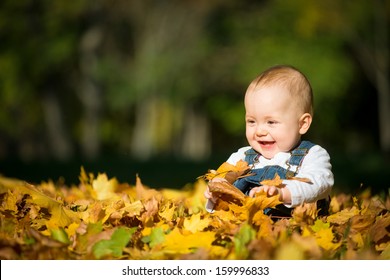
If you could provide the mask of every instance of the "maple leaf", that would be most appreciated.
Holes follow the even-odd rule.
[[[278,260],[301,260],[305,259],[305,253],[304,248],[301,247],[299,243],[293,242],[286,242],[281,244],[281,246],[277,248],[275,255],[275,259]]]
[[[142,214],[148,217],[151,217],[158,213],[159,208],[159,204],[158,200],[154,197],[153,196],[150,200],[146,201],[143,203],[145,210],[146,211]]]
[[[123,248],[127,245],[136,229],[136,228],[129,229],[125,228],[117,228],[113,233],[110,240],[102,240],[96,243],[92,248],[94,256],[98,259],[102,259],[100,258],[107,256],[120,257],[122,254]]]
[[[218,207],[218,204],[223,202],[232,203],[239,205],[243,205],[243,204],[247,197],[238,189],[227,181],[214,181],[216,182],[211,181],[209,184],[209,191],[213,193],[215,197],[217,197],[218,198],[215,209],[217,210],[221,208],[225,208],[226,210],[226,203],[224,207]]]
[[[296,207],[294,209],[292,213],[292,216],[295,222],[299,224],[305,222],[311,224],[317,217],[318,212],[317,207],[317,203],[303,203],[303,204]]]
[[[7,211],[10,211],[17,212],[18,209],[17,204],[18,199],[19,201],[19,196],[11,191],[12,190],[8,190],[8,192],[5,200],[3,204],[3,209]]]
[[[195,251],[200,248],[211,248],[212,243],[215,239],[215,232],[208,231],[192,233],[188,234],[183,234],[176,226],[170,233],[165,236],[165,240],[161,244],[162,248],[166,253],[175,255],[180,254],[187,254]]]
[[[155,198],[156,198],[159,200],[161,200],[162,194],[159,192],[153,189],[147,188],[149,187],[144,186],[140,178],[137,173],[136,180],[136,195],[138,200],[148,200],[154,197]]]
[[[144,237],[141,239],[144,243],[148,243],[151,248],[152,248],[161,243],[165,240],[165,230],[161,227],[155,227],[153,228],[146,228],[143,232]],[[146,232],[149,231],[149,233]]]
[[[235,206],[233,204],[228,206],[230,210],[227,211],[223,210],[216,210],[214,213],[213,217],[215,217],[215,219],[221,220],[225,222],[232,223],[237,223],[237,222],[241,223],[241,221],[245,221],[247,219],[247,215],[246,211],[247,210],[242,207],[238,207],[240,210],[237,215],[237,212],[231,210],[230,208],[231,206]]]
[[[198,177],[199,178],[204,178],[204,179],[209,181],[215,178],[224,178],[228,179],[229,182],[233,182],[238,178],[243,176],[248,173],[250,169],[247,162],[242,160],[241,160],[236,163],[236,165],[233,165],[227,162],[222,163],[218,168],[217,170],[209,170],[209,172],[202,176]]]
[[[267,180],[263,180],[259,183],[261,183],[261,185],[266,185],[270,186],[281,187],[283,183],[283,181],[277,173],[276,173],[274,178],[272,179]]]
[[[30,200],[33,204],[37,205],[42,208],[47,208],[50,212],[51,216],[49,220],[52,227],[65,227],[67,226],[77,219],[73,212],[63,207],[63,204],[59,201],[55,200],[39,191],[36,187],[26,182],[14,179],[9,179],[0,177],[0,184],[1,186],[10,190],[16,190],[22,193],[30,195],[31,199]]]
[[[245,205],[250,211],[254,211],[263,210],[267,208],[274,208],[278,205],[282,203],[279,199],[278,195],[268,196],[266,192],[264,190],[260,190],[262,191],[256,193],[255,197],[247,199]]]
[[[317,218],[314,225],[310,227],[315,232],[314,236],[316,237],[316,241],[318,245],[326,250],[334,250],[341,246],[341,242],[334,242],[335,237],[332,231],[332,228],[329,223],[325,223],[321,220]]]
[[[284,187],[283,181],[277,173],[276,173],[273,179],[268,179],[260,181],[261,185],[265,185],[279,187],[279,188]],[[309,179],[305,178],[297,177],[291,177],[286,180],[294,180],[307,183],[309,184],[313,184],[312,183]]]
[[[60,228],[56,229],[52,229],[51,232],[51,237],[55,240],[56,240],[65,244],[69,244],[70,242],[69,238],[66,232],[63,228]]]
[[[164,205],[160,207],[158,215],[166,221],[170,221],[173,220],[174,215],[176,210],[176,206],[171,202],[169,201],[165,203],[164,204]]]
[[[376,221],[373,225],[370,231],[372,238],[375,243],[380,243],[388,241],[390,241],[390,214],[389,212],[384,215],[385,216],[378,217]]]
[[[291,237],[293,242],[299,245],[301,249],[313,259],[320,259],[321,257],[321,250],[316,241],[315,237],[311,235],[305,236],[299,234],[295,232],[294,232]]]
[[[115,192],[118,185],[118,181],[114,178],[113,178],[109,180],[107,176],[104,172],[103,174],[98,174],[98,177],[92,181],[92,186],[96,196],[96,199],[101,200],[110,199],[115,197],[116,196]]]
[[[255,230],[249,225],[245,222],[240,228],[239,232],[234,236],[234,244],[235,252],[236,256],[240,259],[245,259],[249,256],[249,252],[246,245],[255,238],[256,234]]]
[[[201,216],[201,213],[197,213],[199,214],[194,214],[189,218],[184,220],[183,227],[183,229],[190,231],[190,232],[195,233],[203,230],[209,226],[209,219]]]
[[[355,206],[352,207],[348,209],[345,209],[341,211],[331,215],[327,217],[327,221],[331,223],[338,224],[343,224],[347,222],[354,216],[359,215],[360,211]]]

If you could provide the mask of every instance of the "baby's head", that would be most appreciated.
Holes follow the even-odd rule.
[[[272,158],[279,152],[287,152],[291,150],[299,143],[301,136],[306,133],[310,126],[312,120],[313,110],[313,96],[311,87],[307,78],[298,70],[290,66],[276,66],[267,70],[250,83],[245,95],[246,123],[246,136],[249,144],[257,151],[267,158]]]
[[[290,94],[293,100],[297,103],[297,107],[304,113],[308,113],[313,116],[313,96],[312,89],[310,83],[304,74],[297,69],[291,66],[285,65],[280,65],[269,68],[252,81],[247,90],[246,94],[256,91],[262,87],[275,86],[279,86],[285,88]]]

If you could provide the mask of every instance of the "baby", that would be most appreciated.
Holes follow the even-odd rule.
[[[278,195],[283,204],[274,209],[268,209],[266,214],[279,215],[290,215],[293,208],[304,203],[317,202],[317,206],[325,215],[328,205],[328,198],[334,182],[333,174],[331,170],[330,157],[326,150],[320,146],[307,141],[302,141],[301,137],[309,130],[313,117],[313,95],[310,83],[303,73],[291,66],[280,65],[268,69],[251,82],[246,92],[244,101],[246,113],[245,117],[246,127],[246,137],[250,146],[241,148],[230,156],[227,162],[234,165],[241,160],[246,161],[251,168],[251,176],[239,178],[231,183],[248,196],[253,197],[257,192],[264,190],[268,196]],[[274,186],[260,185],[261,181],[274,178],[277,173],[283,181],[284,188],[278,188]],[[212,213],[217,197],[207,188],[204,194],[207,199],[206,209]],[[287,180],[293,177],[305,178],[303,180]],[[226,179],[214,178],[209,183]]]

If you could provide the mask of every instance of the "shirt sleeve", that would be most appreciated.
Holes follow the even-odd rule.
[[[292,200],[290,205],[284,205],[288,207],[295,207],[306,202],[311,203],[328,197],[334,184],[334,177],[331,168],[330,157],[327,151],[319,145],[316,145],[311,148],[305,157],[299,170],[295,177],[305,178],[310,180],[311,183],[307,183],[294,180],[284,180],[286,187],[290,191]]]
[[[236,165],[238,161],[243,160],[245,160],[245,152],[251,148],[250,146],[246,146],[248,147],[243,147],[239,149],[238,150],[238,151],[230,155],[230,156],[227,161],[229,164]]]

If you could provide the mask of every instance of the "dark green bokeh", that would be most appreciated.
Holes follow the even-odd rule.
[[[390,141],[386,131],[390,130],[386,112],[390,93],[383,90],[389,83],[389,25],[390,1],[311,1],[307,0],[289,1],[151,1],[89,1],[3,0],[0,7],[0,174],[36,182],[63,177],[66,183],[76,183],[82,165],[90,172],[103,172],[122,181],[132,182],[138,172],[145,183],[155,187],[180,187],[193,182],[210,168],[215,168],[240,146],[245,145],[242,98],[249,82],[263,70],[275,64],[291,64],[302,70],[311,80],[315,95],[315,110],[314,123],[307,137],[328,149],[332,157],[337,189],[353,192],[369,186],[377,191],[389,190],[385,180],[390,172],[389,155]],[[380,80],[379,72],[388,78]]]

